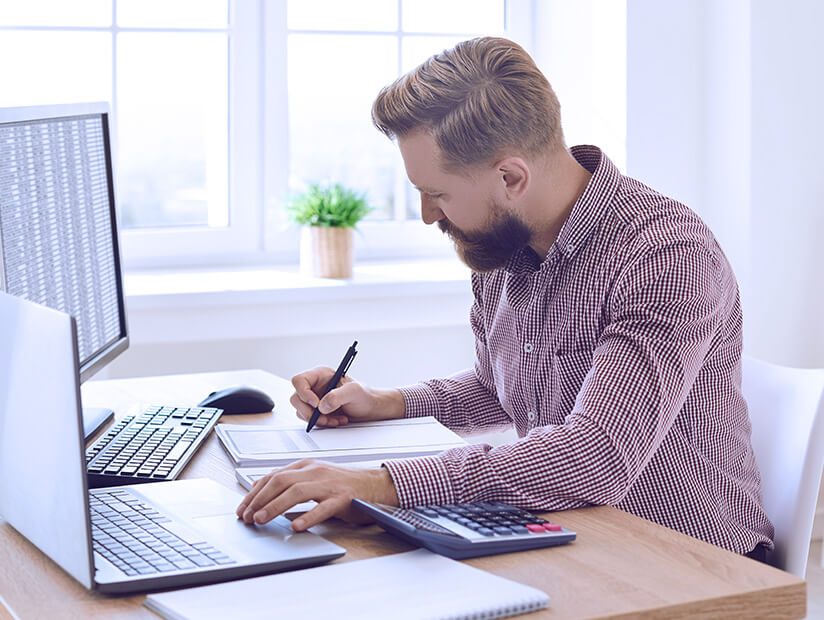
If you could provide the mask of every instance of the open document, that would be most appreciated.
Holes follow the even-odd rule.
[[[220,424],[216,427],[217,436],[236,466],[246,467],[283,466],[301,459],[310,458],[340,463],[433,455],[445,450],[466,445],[465,441],[441,424],[433,416],[373,422],[355,423],[335,428],[317,428],[309,433],[303,428],[288,428],[268,426]]]

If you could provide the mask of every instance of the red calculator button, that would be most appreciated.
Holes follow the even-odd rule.
[[[526,524],[527,529],[528,529],[532,532],[537,533],[544,532],[545,530],[542,524],[532,523],[534,524]]]
[[[544,525],[543,523],[543,528],[547,531],[553,531],[557,532],[562,530],[562,526],[558,524],[552,523],[545,523]]]

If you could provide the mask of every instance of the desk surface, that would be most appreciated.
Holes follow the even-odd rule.
[[[660,526],[611,507],[594,507],[557,513],[551,518],[578,533],[576,542],[562,547],[467,560],[471,565],[538,588],[550,594],[550,609],[534,613],[529,618],[643,618],[666,619],[727,616],[733,618],[803,618],[806,612],[806,582],[791,575]],[[97,617],[138,618],[157,617],[142,606],[143,596],[106,597],[83,588],[0,518],[0,595],[19,618]],[[215,389],[241,384],[255,385],[269,392],[276,404],[274,414],[223,417],[223,422],[297,425],[288,399],[292,391],[289,382],[259,370],[89,382],[83,386],[84,405],[112,407],[118,417],[139,411],[151,404],[193,404]],[[411,550],[411,546],[372,526],[362,527],[331,520],[313,530],[348,550],[338,563]],[[185,470],[184,477],[208,477],[242,493],[230,464],[214,433]]]

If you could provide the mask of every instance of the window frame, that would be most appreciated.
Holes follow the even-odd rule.
[[[122,32],[226,32],[228,49],[228,227],[182,226],[119,229],[124,270],[215,266],[277,264],[294,265],[298,261],[300,228],[287,222],[283,206],[288,195],[289,159],[289,121],[288,98],[283,95],[287,85],[287,55],[288,37],[286,0],[229,0],[227,28],[121,27],[117,25],[117,0],[110,0],[112,13],[109,26],[2,26],[0,30],[103,32],[111,34],[111,133],[116,201],[119,151],[118,108],[118,35]],[[358,260],[434,258],[453,255],[451,245],[436,227],[423,224],[420,220],[401,219],[406,210],[405,175],[400,156],[397,152],[395,220],[362,221],[355,236],[355,253]],[[505,34],[532,52],[534,33],[534,0],[505,0]]]
[[[264,125],[264,168],[268,171],[264,183],[265,220],[267,224],[264,236],[264,252],[276,262],[295,262],[300,244],[296,226],[289,226],[284,218],[279,197],[288,195],[289,156],[287,139],[278,141],[278,136],[289,136],[289,121],[286,97],[276,95],[282,92],[287,79],[287,50],[289,29],[287,25],[286,0],[267,4],[264,17],[266,82],[265,86]],[[363,221],[357,225],[359,234],[355,236],[355,255],[358,260],[435,258],[454,255],[451,243],[436,227],[426,225],[420,219],[394,219],[379,221]],[[528,52],[532,52],[534,37],[534,8],[532,0],[504,0],[505,12],[505,35],[519,42]],[[396,201],[394,211],[396,218],[406,212],[406,178],[400,154],[397,153],[395,188]],[[351,34],[346,31],[324,30],[324,34]],[[396,33],[378,31],[370,34],[383,35]]]
[[[199,227],[141,228],[121,229],[123,260],[125,269],[249,263],[263,260],[261,235],[263,215],[259,206],[262,200],[261,176],[262,172],[259,131],[262,104],[261,63],[262,30],[260,26],[261,0],[247,1],[230,0],[228,22],[228,139],[228,226],[219,228]],[[115,85],[113,100],[116,140],[116,63],[113,63]],[[116,41],[113,41],[113,54],[116,54]]]

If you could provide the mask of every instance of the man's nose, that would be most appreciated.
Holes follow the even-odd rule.
[[[425,224],[429,225],[439,221],[445,218],[445,215],[441,209],[433,204],[433,200],[422,194],[421,199],[421,218]]]

